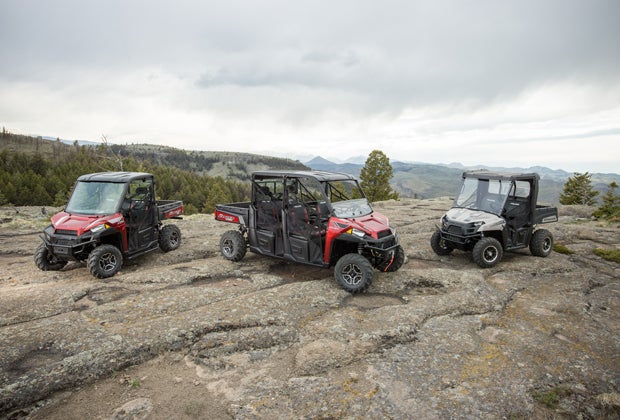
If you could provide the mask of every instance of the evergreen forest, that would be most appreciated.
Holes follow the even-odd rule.
[[[102,144],[92,145],[66,144],[58,140],[46,140],[42,138],[11,134],[3,130],[0,134],[0,205],[29,206],[49,206],[60,207],[66,204],[76,179],[83,174],[108,171],[126,171],[147,172],[155,175],[157,200],[183,200],[186,214],[212,212],[216,204],[249,200],[250,193],[249,170],[260,162],[262,168],[281,169],[287,167],[291,169],[305,169],[303,165],[296,161],[249,154],[239,154],[191,152],[162,146],[145,145],[138,147]],[[226,176],[211,176],[206,174],[217,164],[224,165],[227,169]]]

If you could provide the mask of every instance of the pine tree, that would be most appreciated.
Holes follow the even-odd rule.
[[[380,201],[392,199],[398,199],[398,194],[392,190],[389,181],[393,175],[393,169],[387,156],[379,150],[375,150],[370,153],[360,174],[361,186],[370,202]]]
[[[564,205],[594,205],[596,202],[595,198],[600,192],[593,190],[591,183],[591,175],[587,172],[583,173],[575,173],[574,176],[569,178],[565,184],[563,191],[560,195],[560,203]]]
[[[620,218],[620,196],[615,195],[615,189],[618,188],[618,184],[616,182],[612,182],[608,185],[608,189],[606,193],[602,198],[602,205],[592,214],[596,217],[599,218],[611,219]]]
[[[230,199],[227,194],[224,190],[223,185],[223,179],[217,177],[211,184],[208,193],[208,195],[203,206],[203,213],[210,213],[214,211],[216,204],[221,203],[227,203]]]

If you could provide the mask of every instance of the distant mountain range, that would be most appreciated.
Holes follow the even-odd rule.
[[[574,174],[563,170],[555,170],[540,166],[526,168],[510,167],[491,167],[483,165],[467,167],[458,163],[442,164],[412,163],[395,161],[391,163],[393,170],[392,187],[401,197],[432,198],[446,196],[454,197],[459,186],[462,172],[468,170],[486,169],[492,171],[538,173],[541,178],[539,198],[539,203],[558,204],[565,182]],[[363,163],[336,163],[330,161],[319,156],[303,163],[312,169],[347,173],[359,178],[360,172],[364,165]],[[600,197],[606,192],[609,184],[614,181],[620,185],[620,174],[610,174],[592,173],[591,177],[593,188],[600,191]]]

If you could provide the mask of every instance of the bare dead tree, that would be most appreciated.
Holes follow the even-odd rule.
[[[123,159],[121,155],[116,153],[113,149],[109,146],[107,136],[104,134],[101,135],[101,140],[105,151],[110,151],[112,155],[112,157],[108,156],[107,152],[103,157],[105,159],[114,161],[116,165],[117,164],[120,171],[123,171]]]

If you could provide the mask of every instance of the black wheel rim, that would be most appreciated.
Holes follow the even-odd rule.
[[[483,258],[487,263],[491,263],[493,262],[497,259],[498,255],[498,251],[496,247],[492,246],[487,246],[483,251],[482,256],[483,254]]]

